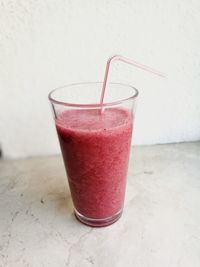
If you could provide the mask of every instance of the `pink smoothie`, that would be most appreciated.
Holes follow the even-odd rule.
[[[68,178],[72,197],[75,208],[78,212],[87,217],[97,219],[113,216],[123,208],[127,172],[132,132],[132,117],[125,109],[119,108],[108,108],[100,115],[98,109],[74,110],[69,110],[65,111],[58,116],[56,120],[56,126]]]

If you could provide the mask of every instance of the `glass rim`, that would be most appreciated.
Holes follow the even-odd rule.
[[[66,106],[83,108],[87,108],[95,107],[100,108],[101,106],[101,104],[100,103],[82,104],[70,103],[57,100],[52,96],[54,92],[55,92],[61,89],[73,86],[92,84],[103,84],[103,82],[80,82],[78,83],[73,83],[58,87],[54,89],[48,94],[48,98],[50,101],[52,103]],[[108,102],[102,104],[102,107],[112,106],[114,105],[118,105],[124,102],[135,99],[138,96],[139,92],[136,88],[128,84],[120,83],[116,83],[112,82],[108,84],[117,85],[119,85],[128,87],[133,89],[134,93],[134,94],[129,97],[119,100],[111,102],[106,103]]]

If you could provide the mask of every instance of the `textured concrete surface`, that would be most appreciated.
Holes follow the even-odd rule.
[[[200,0],[175,0],[171,1],[149,0],[104,0],[98,1],[84,0],[44,0],[40,1],[30,0],[0,0],[0,144],[6,157],[21,157],[54,154],[59,151],[52,123],[51,113],[47,97],[48,92],[52,89],[71,82],[90,81],[101,81],[103,77],[106,59],[113,54],[121,54],[158,69],[167,74],[167,79],[162,79],[137,70],[124,64],[114,65],[111,76],[112,81],[132,84],[140,90],[140,99],[137,110],[137,119],[134,140],[135,144],[149,144],[196,140],[200,140],[200,107],[199,103],[200,95],[199,85],[200,81],[199,69],[200,63]]]
[[[74,218],[73,209],[62,162],[60,156],[52,157],[34,158],[23,160],[0,160],[0,267],[20,267],[67,266],[74,267],[78,266],[87,267],[91,266],[100,267],[108,267],[112,266],[119,267],[126,266],[149,267],[200,267],[200,261],[200,143],[186,143],[188,144],[164,145],[145,147],[134,147],[130,160],[125,207],[122,218],[116,223],[106,228],[97,229],[84,226]]]

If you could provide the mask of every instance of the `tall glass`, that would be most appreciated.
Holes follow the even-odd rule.
[[[138,92],[134,87],[127,85],[115,83],[111,83],[107,85],[105,100],[102,109],[99,103],[101,94],[102,83],[81,83],[68,85],[54,90],[49,94],[49,99],[51,103],[55,120],[55,124],[59,140],[74,207],[75,215],[79,221],[91,226],[105,226],[113,223],[119,219],[122,213],[125,195],[126,181],[134,117],[135,104]]]

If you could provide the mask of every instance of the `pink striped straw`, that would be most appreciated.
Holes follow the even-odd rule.
[[[115,55],[111,57],[110,57],[107,62],[106,67],[103,84],[101,96],[100,102],[101,108],[101,113],[102,111],[102,107],[104,99],[105,91],[107,83],[110,66],[110,64],[114,61],[120,61],[129,64],[146,71],[152,73],[161,77],[165,77],[164,74],[152,68],[137,62],[131,59],[129,59],[125,57],[119,55]]]

